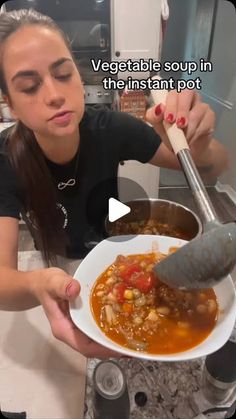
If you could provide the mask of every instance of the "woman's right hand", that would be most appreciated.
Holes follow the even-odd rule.
[[[32,292],[35,298],[37,298],[43,307],[50,324],[52,332],[54,336],[85,356],[103,359],[110,357],[120,357],[120,355],[98,344],[89,338],[77,328],[70,317],[69,306],[69,302],[76,298],[80,292],[80,284],[60,268],[49,268],[32,272]]]

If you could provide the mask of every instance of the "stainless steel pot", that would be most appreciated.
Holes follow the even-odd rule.
[[[124,203],[131,208],[131,212],[121,219],[111,223],[107,217],[105,221],[105,228],[108,235],[110,236],[118,235],[116,228],[121,221],[127,223],[138,221],[153,219],[162,224],[169,224],[173,229],[176,228],[182,231],[186,235],[188,240],[190,240],[202,232],[202,225],[200,220],[194,212],[182,205],[168,200],[156,199],[138,199]]]

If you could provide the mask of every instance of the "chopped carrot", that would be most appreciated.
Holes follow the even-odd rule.
[[[122,308],[125,313],[132,313],[133,311],[133,304],[130,304],[125,302],[124,304],[123,302]]]

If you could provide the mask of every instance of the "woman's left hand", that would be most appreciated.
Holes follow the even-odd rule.
[[[31,280],[31,291],[34,297],[41,303],[50,324],[53,335],[58,339],[82,354],[87,357],[93,357],[103,359],[110,357],[121,357],[120,354],[108,349],[97,343],[85,335],[73,322],[70,315],[69,302],[72,302],[80,294],[80,286],[78,282],[61,269],[52,267],[44,269],[29,272]]]
[[[146,119],[154,128],[168,148],[172,150],[172,149],[166,135],[162,122],[165,120],[171,124],[175,122],[179,128],[183,129],[193,157],[197,158],[198,157],[207,150],[212,139],[215,125],[215,115],[210,106],[203,102],[200,96],[196,91],[184,89],[181,93],[178,93],[174,90],[170,91],[167,96],[166,104],[159,103],[147,110]]]

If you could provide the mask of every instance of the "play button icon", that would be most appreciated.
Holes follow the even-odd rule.
[[[118,200],[114,198],[109,198],[108,215],[109,222],[113,222],[121,218],[129,213],[130,213],[131,209],[130,207],[124,204]]]
[[[96,183],[86,199],[87,230],[84,235],[84,239],[85,247],[91,250],[95,244],[108,237],[112,240],[116,240],[116,237],[122,235],[124,241],[130,240],[132,235],[136,234],[133,230],[132,222],[141,220],[144,227],[150,218],[151,201],[149,200],[146,192],[139,184],[128,178],[120,177],[112,177]],[[140,204],[135,202],[141,200]]]

